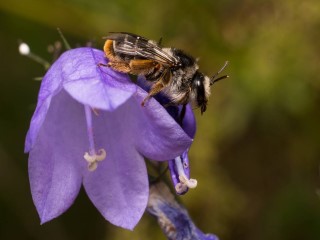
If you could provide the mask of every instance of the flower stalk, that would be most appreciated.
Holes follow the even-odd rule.
[[[200,229],[196,227],[189,215],[186,209],[177,202],[167,186],[164,182],[158,182],[151,185],[150,188],[150,193],[148,202],[147,211],[152,215],[157,218],[158,223],[164,234],[168,240],[219,240],[217,236],[213,234],[204,234]]]
[[[45,60],[41,57],[31,52],[30,47],[25,43],[23,42],[19,44],[19,53],[24,56],[28,57],[38,63],[42,65],[45,69],[45,70],[49,69],[49,68],[51,64],[47,61]]]

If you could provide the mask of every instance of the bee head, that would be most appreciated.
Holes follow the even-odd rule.
[[[197,71],[193,77],[192,81],[193,97],[192,101],[194,104],[195,105],[201,108],[201,114],[206,111],[208,99],[210,94],[210,78]]]

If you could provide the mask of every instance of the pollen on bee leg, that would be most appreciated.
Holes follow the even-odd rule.
[[[180,182],[175,185],[175,188],[177,193],[181,193],[185,192],[188,188],[195,188],[197,185],[197,180],[195,179],[188,178],[185,173],[181,158],[180,156],[176,158],[175,159],[175,163],[176,169],[178,173]]]
[[[89,143],[89,151],[84,153],[84,158],[88,163],[88,170],[90,171],[94,171],[97,167],[99,162],[105,159],[106,157],[106,153],[105,149],[99,149],[96,153],[93,131],[92,116],[92,112],[94,112],[91,108],[90,106],[85,105],[85,112],[87,128],[87,131]]]

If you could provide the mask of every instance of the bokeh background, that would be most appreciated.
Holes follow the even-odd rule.
[[[196,138],[190,153],[192,176],[198,180],[198,187],[179,199],[188,209],[196,224],[205,232],[216,233],[222,240],[313,240],[320,239],[320,190],[319,173],[320,151],[320,70],[320,1],[316,0],[246,0],[242,1],[232,0],[197,0],[163,1],[145,0],[137,1],[115,0],[0,0],[0,219],[0,239],[165,239],[155,220],[146,214],[133,233],[113,226],[104,220],[82,191],[74,205],[63,216],[41,226],[29,190],[27,163],[28,156],[23,153],[24,138],[35,106],[40,82],[32,79],[45,75],[44,67],[18,54],[18,43],[22,40],[29,44],[33,51],[51,62],[52,56],[47,47],[60,39],[55,28],[60,27],[72,46],[84,46],[89,40],[99,49],[103,44],[102,38],[110,31],[129,31],[154,39],[163,38],[163,45],[181,48],[200,59],[201,70],[210,75],[215,73],[227,59],[231,62],[225,72],[231,76],[214,86],[207,112],[202,116],[196,111],[198,126]]]

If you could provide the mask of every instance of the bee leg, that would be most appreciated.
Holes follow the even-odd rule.
[[[125,62],[110,62],[112,61],[108,62],[107,66],[110,67],[115,70],[119,72],[126,73],[130,73],[131,69],[129,65]]]
[[[131,72],[130,73],[134,75],[147,75],[155,71],[155,70],[160,68],[160,64],[159,64],[152,60],[142,59],[134,59],[129,62],[129,66],[131,70]]]
[[[161,91],[164,87],[163,83],[160,81],[158,82],[153,85],[146,98],[145,97],[141,104],[141,106],[143,106],[144,107],[147,101],[152,97]]]
[[[102,67],[109,67],[109,65],[107,64],[102,63],[98,63],[97,66]]]

